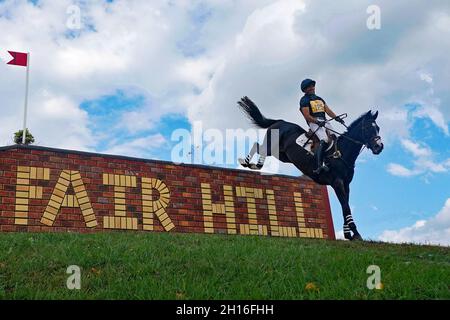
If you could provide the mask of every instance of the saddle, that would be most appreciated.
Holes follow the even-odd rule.
[[[320,143],[319,139],[318,138],[311,129],[305,133],[297,138],[296,142],[306,150],[312,155],[314,155],[316,150]],[[337,149],[337,137],[333,134],[332,134],[327,130],[327,134],[330,142],[328,145],[328,147],[325,152],[329,152],[332,148],[334,145],[334,151],[332,156],[335,157],[339,157],[341,153]]]

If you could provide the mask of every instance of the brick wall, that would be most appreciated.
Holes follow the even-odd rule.
[[[178,165],[168,162],[97,154],[30,146],[10,146],[0,148],[0,231],[5,232],[50,232],[54,231],[93,232],[113,230],[135,230],[143,231],[245,234],[335,239],[326,186],[319,186],[307,178],[276,175],[263,175],[253,172],[196,165]]]

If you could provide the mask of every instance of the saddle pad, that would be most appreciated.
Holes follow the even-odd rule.
[[[304,146],[308,139],[306,136],[306,134],[302,134],[296,139],[296,143],[307,151],[307,152],[312,153],[312,149],[311,151],[312,145],[312,140],[308,140],[310,141]]]
[[[308,137],[307,138],[306,134],[302,134],[296,139],[296,143],[303,148],[308,152],[312,154],[313,154],[312,147],[312,141],[311,139],[308,141]],[[327,152],[333,148],[334,144],[334,140],[331,140],[331,142],[325,152]],[[307,141],[308,143],[304,146]]]

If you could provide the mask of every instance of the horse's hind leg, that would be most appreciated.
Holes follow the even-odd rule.
[[[252,147],[249,153],[246,157],[245,159],[239,158],[238,160],[240,164],[244,167],[251,167],[252,165],[251,160],[255,154],[255,153],[259,153],[260,146],[259,145],[257,142],[255,142]]]
[[[259,170],[263,167],[265,160],[267,156],[274,156],[278,158],[279,152],[279,134],[278,129],[269,129],[266,133],[262,144],[255,142],[250,152],[247,156],[245,160],[243,159],[238,159],[241,165],[245,167],[248,167],[255,170]],[[256,165],[250,162],[255,153],[258,153],[259,157]]]
[[[262,144],[257,144],[257,151],[259,155],[259,158],[256,166],[250,168],[258,170],[262,168],[264,164],[265,160],[267,156],[274,156],[279,158],[279,129],[269,129],[266,133]]]

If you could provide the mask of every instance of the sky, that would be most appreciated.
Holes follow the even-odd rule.
[[[210,138],[234,129],[250,130],[251,125],[238,109],[236,101],[248,95],[268,118],[284,119],[306,126],[298,110],[301,79],[310,78],[317,80],[316,91],[337,114],[348,113],[347,123],[370,110],[379,110],[378,122],[385,147],[383,153],[377,156],[365,150],[357,160],[355,178],[351,185],[350,205],[360,233],[367,239],[397,242],[450,245],[450,60],[450,3],[439,0],[422,1],[304,0],[131,0],[99,1],[0,0],[0,89],[2,116],[0,120],[0,145],[11,145],[13,133],[22,127],[25,74],[24,68],[5,64],[11,59],[7,51],[31,52],[28,127],[35,137],[35,145],[174,161],[174,151],[180,143],[180,132],[190,132],[199,127]],[[235,159],[246,154],[251,143],[261,136],[249,139],[236,138],[236,144],[222,144],[212,138],[213,157],[195,157],[209,148],[206,142],[190,141],[191,154],[184,154],[179,162],[200,163],[232,168],[238,167]],[[263,171],[297,176],[301,173],[294,166],[269,158]],[[329,188],[334,223],[338,237],[342,237],[342,213],[334,192]]]

